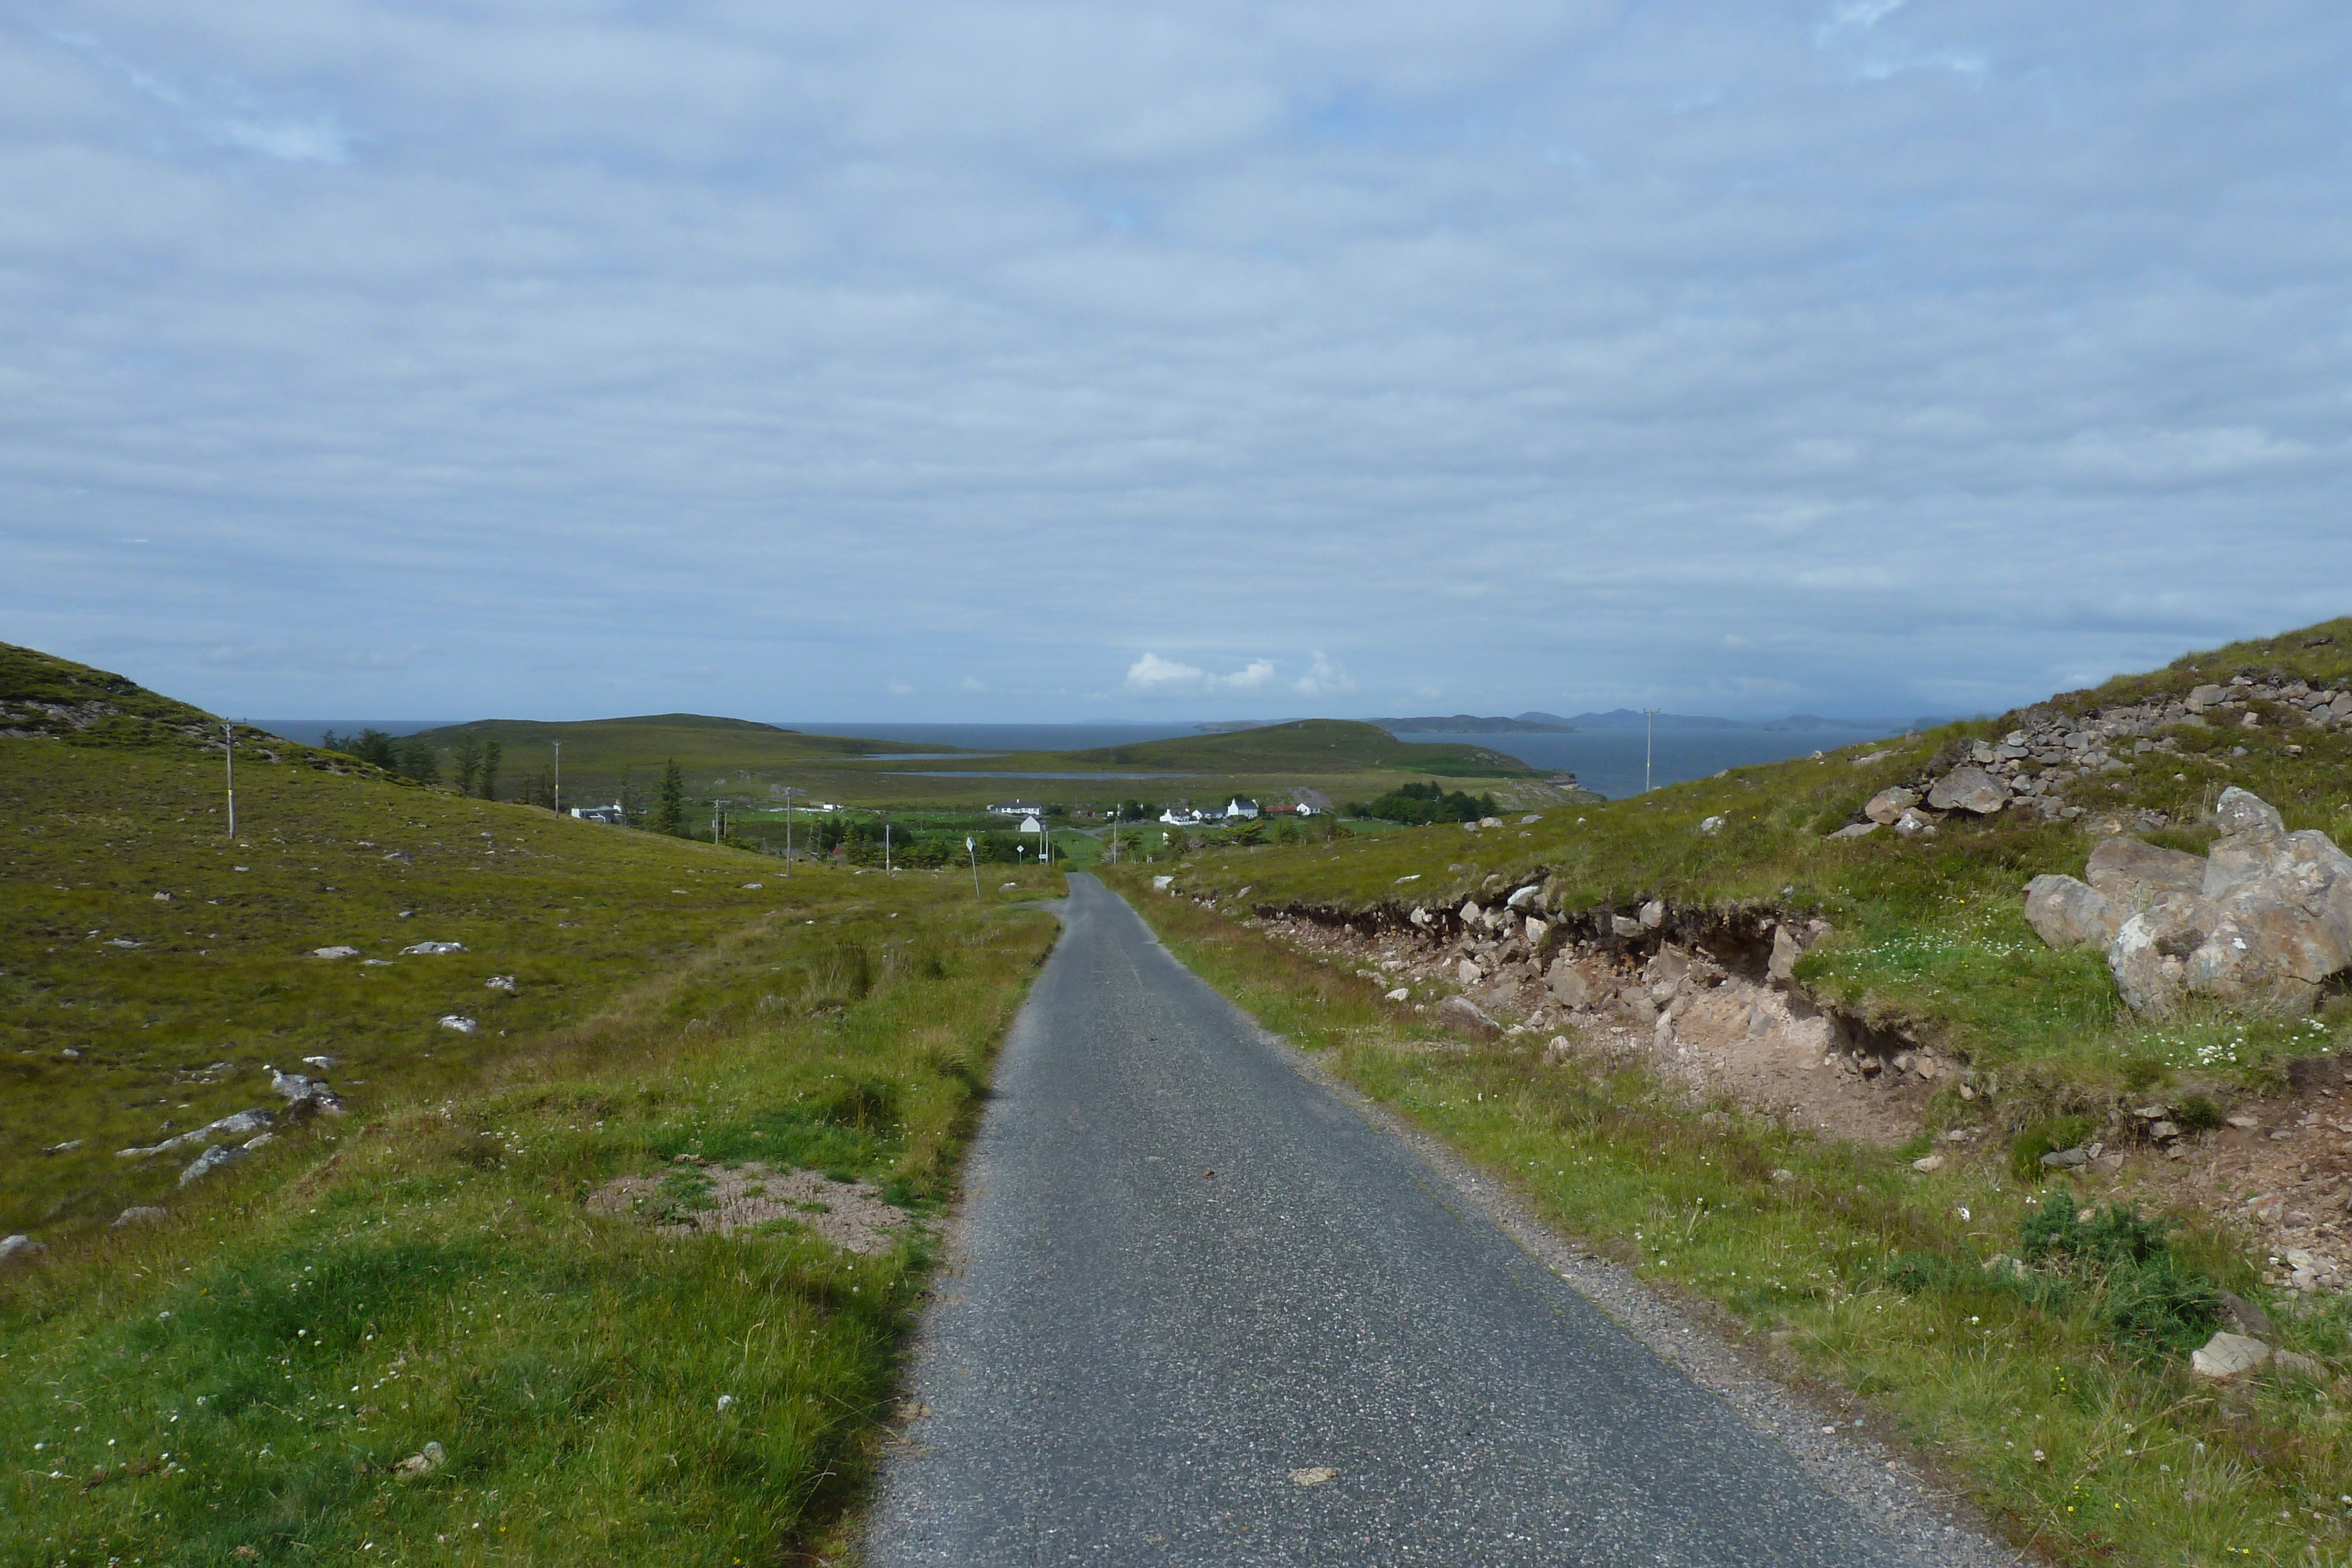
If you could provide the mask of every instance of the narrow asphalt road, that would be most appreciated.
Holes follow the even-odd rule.
[[[1916,1563],[1798,1469],[1776,1442],[1651,1353],[1452,1195],[1406,1147],[1292,1069],[1244,1016],[1168,955],[1131,910],[1091,877],[1072,875],[1065,932],[1010,1038],[970,1170],[968,1207],[917,1356],[914,1418],[888,1463],[866,1547],[876,1564],[1461,1564],[1855,1565]]]

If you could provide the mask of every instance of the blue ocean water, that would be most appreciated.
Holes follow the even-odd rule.
[[[1654,787],[1707,777],[1729,768],[1782,760],[1885,738],[1885,729],[1832,729],[1783,730],[1748,729],[1660,731],[1654,738],[1648,778]],[[1638,794],[1644,788],[1644,737],[1642,730],[1595,730],[1563,733],[1408,734],[1406,739],[1468,742],[1516,757],[1538,768],[1574,772],[1582,787],[1614,800]]]

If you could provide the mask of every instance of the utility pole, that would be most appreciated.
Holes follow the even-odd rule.
[[[967,851],[971,860],[976,900],[981,897],[981,891],[976,855],[976,840],[969,834],[966,839]]]
[[[1645,750],[1644,793],[1649,792],[1652,787],[1653,729],[1654,717],[1662,710],[1646,707],[1643,711],[1645,718]]]
[[[226,774],[226,803],[227,832],[230,839],[234,840],[236,832],[234,784],[234,722],[224,720],[225,744],[225,759]]]
[[[892,861],[892,824],[886,820],[885,827],[886,841],[886,875],[894,874]]]
[[[793,854],[792,830],[793,821],[791,802],[793,795],[803,792],[792,787],[782,787],[786,822],[785,874],[790,875]]]
[[[563,743],[560,740],[551,742],[554,749],[553,783],[552,790],[555,813],[562,816],[561,797],[561,747]]]

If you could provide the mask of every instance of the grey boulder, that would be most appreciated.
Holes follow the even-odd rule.
[[[1465,996],[1452,996],[1442,999],[1432,1010],[1432,1018],[1446,1027],[1482,1038],[1491,1038],[1501,1033],[1501,1025]]]
[[[1906,810],[1918,804],[1921,798],[1916,791],[1906,788],[1895,787],[1879,791],[1864,806],[1864,814],[1872,823],[1892,826]]]
[[[1956,768],[1933,783],[1927,794],[1927,805],[1938,810],[1964,810],[1979,816],[1998,813],[2008,801],[2008,789],[1997,777],[1972,764]]]
[[[2232,786],[2218,800],[2213,819],[2225,831],[2204,860],[2119,837],[2100,844],[2088,860],[2088,884],[2063,876],[2038,876],[2026,891],[2028,922],[2054,948],[2094,943],[2106,930],[2108,965],[2127,1004],[2140,1013],[2161,1011],[2193,995],[2243,1010],[2295,1015],[2309,1013],[2330,979],[2352,967],[2352,857],[2317,830],[2288,832],[2278,811],[2252,793]]]
[[[229,1165],[247,1157],[247,1151],[240,1146],[229,1145],[216,1145],[208,1147],[181,1173],[178,1185],[184,1186]]]
[[[2089,944],[2110,946],[2120,931],[2126,915],[2095,887],[2068,875],[2046,874],[2033,878],[2025,891],[2024,912],[2028,922],[2049,946],[2062,950]]]

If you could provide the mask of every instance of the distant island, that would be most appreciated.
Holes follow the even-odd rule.
[[[1536,710],[1509,717],[1465,715],[1374,718],[1368,721],[1392,733],[1567,733],[1575,731],[1642,729],[1647,723],[1656,730],[1799,732],[1873,730],[1896,734],[1907,728],[1926,728],[1948,721],[1930,717],[1904,721],[1875,719],[1842,719],[1802,714],[1765,721],[1745,721],[1723,717],[1665,713],[1649,716],[1639,710],[1621,709],[1565,716]]]
[[[1482,716],[1465,714],[1403,717],[1376,717],[1368,721],[1394,734],[1413,733],[1463,733],[1568,732],[1576,727],[1570,722],[1550,715],[1531,713],[1513,717]]]
[[[1702,730],[1788,732],[1873,730],[1897,734],[1909,727],[1930,727],[1946,720],[1925,718],[1907,721],[1875,718],[1843,719],[1802,713],[1766,721],[1745,721],[1717,716],[1660,713],[1652,717],[1638,710],[1622,708],[1603,713],[1583,713],[1563,720],[1550,715],[1528,715],[1521,716],[1549,719],[1565,727],[1587,730],[1641,729],[1647,721],[1657,730]]]

